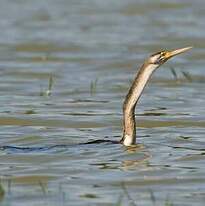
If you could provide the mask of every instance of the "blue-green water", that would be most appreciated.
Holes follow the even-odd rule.
[[[205,74],[204,70],[205,60],[205,17],[204,12],[205,2],[201,0],[193,1],[158,1],[86,0],[82,1],[50,0],[40,1],[11,0],[1,2],[0,13],[0,122],[0,205],[42,206],[77,205],[139,205],[204,205],[205,199],[205,143],[204,139],[205,129]],[[139,145],[135,148],[128,149],[119,144],[104,143],[98,144],[81,144],[89,141],[102,139],[119,140],[121,136],[122,102],[139,66],[147,56],[160,50],[180,48],[187,46],[195,46],[192,50],[171,60],[156,72],[145,91],[136,109],[137,127],[137,141]],[[47,95],[49,81],[52,75],[51,96]]]

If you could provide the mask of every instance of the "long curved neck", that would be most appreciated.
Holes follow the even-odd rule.
[[[136,132],[135,113],[135,108],[138,101],[147,83],[153,72],[158,66],[159,65],[149,64],[145,62],[140,69],[133,82],[129,90],[124,102],[123,107],[123,136],[121,140],[121,144],[122,142],[125,146],[129,146],[132,145],[136,143]]]

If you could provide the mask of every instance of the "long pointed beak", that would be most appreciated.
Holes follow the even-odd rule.
[[[193,47],[186,47],[184,48],[183,48],[171,51],[166,52],[165,58],[169,59],[170,58],[177,55],[185,52],[191,49]]]

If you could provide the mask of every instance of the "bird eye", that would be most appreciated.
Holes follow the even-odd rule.
[[[160,53],[161,56],[165,56],[165,51],[163,51],[161,52]]]
[[[159,64],[163,63],[166,58],[165,59],[166,55],[166,52],[165,51],[161,51],[156,53],[150,56],[155,58],[153,60],[154,64]]]

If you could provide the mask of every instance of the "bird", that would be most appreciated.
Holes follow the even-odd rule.
[[[129,89],[124,101],[123,106],[123,134],[120,143],[124,145],[125,146],[129,146],[136,145],[136,128],[135,113],[135,109],[144,89],[148,82],[154,71],[162,65],[168,60],[173,57],[177,55],[185,52],[191,49],[193,47],[184,47],[186,48],[182,48],[170,51],[161,51],[153,54],[145,60],[143,64],[140,68]]]

